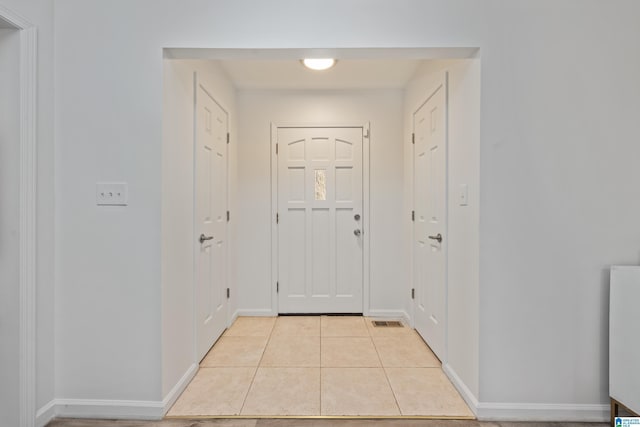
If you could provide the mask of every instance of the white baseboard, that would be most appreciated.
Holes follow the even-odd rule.
[[[56,411],[55,400],[52,400],[42,407],[36,412],[35,427],[45,427],[56,415]]]
[[[477,418],[482,421],[538,421],[561,422],[565,421],[582,422],[608,422],[610,408],[608,404],[543,404],[521,403],[497,403],[479,402],[476,396],[472,393],[450,365],[444,364],[443,370]]]
[[[227,327],[231,326],[240,315],[239,312],[239,310],[236,310],[231,316],[228,320],[228,324]]]
[[[245,316],[250,317],[248,316],[261,317],[271,317],[276,316],[279,314],[271,309],[239,309],[235,312],[236,317],[241,316]]]
[[[105,400],[69,399],[55,399],[45,405],[37,411],[35,427],[43,427],[55,417],[114,419],[157,420],[162,419],[164,415],[187,386],[197,371],[197,365],[193,364],[162,401],[127,401]],[[466,385],[449,365],[444,365],[443,369],[470,408],[480,421],[543,421],[604,422],[608,422],[610,408],[608,404],[543,404],[521,403],[493,403],[479,402]]]
[[[390,318],[401,319],[408,325],[410,325],[410,318],[407,312],[403,310],[388,310],[384,309],[380,310],[374,310],[369,310],[365,315],[369,317]]]
[[[408,325],[410,322],[410,318],[406,311],[402,310],[368,310],[370,312],[364,314],[369,317],[392,318],[403,319]],[[231,321],[232,323],[237,317],[244,316],[267,317],[278,316],[278,312],[271,309],[237,309],[233,315]]]
[[[83,418],[110,419],[155,420],[159,420],[163,418],[164,414],[164,406],[162,401],[145,401],[81,399],[55,399],[55,417]]]
[[[608,422],[609,418],[610,408],[608,404],[542,404],[520,403],[489,403],[481,402],[478,406],[476,415],[479,420],[486,421],[535,421],[574,422]]]
[[[467,386],[464,382],[457,374],[449,364],[444,364],[442,368],[444,372],[465,401],[473,413],[477,416],[479,403],[476,397]]]
[[[166,414],[180,396],[184,391],[196,374],[198,372],[199,366],[198,364],[194,363],[188,369],[181,378],[176,384],[169,392],[162,401],[163,411],[162,415]]]
[[[198,370],[198,364],[193,364],[162,401],[131,401],[109,400],[77,399],[54,399],[38,410],[36,416],[35,427],[43,427],[56,417],[82,418],[113,419],[156,420],[160,420],[175,402],[196,374]]]

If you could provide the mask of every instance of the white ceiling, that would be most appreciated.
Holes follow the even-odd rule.
[[[427,60],[440,59],[469,58],[477,52],[477,48],[352,48],[330,49],[309,48],[301,49],[230,49],[208,48],[165,48],[165,57],[173,59],[202,59],[215,60],[220,64],[237,87],[241,89],[356,89],[403,88],[421,65]],[[299,60],[306,57],[331,57],[339,59],[337,65],[329,70],[322,72],[309,70],[302,66]]]
[[[325,71],[315,71],[307,69],[297,60],[220,60],[221,65],[238,88],[257,89],[356,89],[379,88],[403,88],[423,61],[410,59],[376,60],[367,60],[339,60],[333,68]]]

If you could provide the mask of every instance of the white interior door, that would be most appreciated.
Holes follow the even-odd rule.
[[[444,81],[414,114],[414,206],[415,210],[414,229],[414,274],[415,296],[414,308],[416,329],[439,358],[443,361],[445,348],[446,296],[446,248],[447,244],[446,167],[447,156],[446,141],[446,86]]]
[[[196,286],[195,293],[196,315],[196,348],[198,360],[202,359],[226,327],[227,307],[227,285],[226,281],[227,249],[227,144],[228,122],[227,114],[216,102],[202,85],[198,83],[196,91],[196,99],[195,188],[195,220]]]
[[[277,128],[278,195],[278,297],[280,313],[362,313],[363,307],[363,195],[362,155],[363,127],[348,128]]]

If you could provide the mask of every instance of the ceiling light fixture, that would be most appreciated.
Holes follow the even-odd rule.
[[[319,71],[326,70],[332,67],[336,64],[336,60],[332,58],[306,58],[301,61],[305,67],[310,68],[308,69]]]

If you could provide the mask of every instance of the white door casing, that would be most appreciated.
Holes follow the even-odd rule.
[[[195,255],[196,354],[198,362],[202,359],[225,329],[227,316],[227,199],[227,156],[228,114],[215,100],[201,83],[196,82],[195,147],[195,231],[194,235]]]
[[[413,115],[414,137],[414,207],[415,211],[413,239],[415,300],[414,301],[414,320],[416,329],[439,358],[444,361],[446,356],[446,289],[447,217],[447,89],[446,74],[442,81]]]
[[[364,231],[363,188],[363,126],[355,127],[279,127],[276,132],[277,154],[277,215],[278,257],[277,271],[278,291],[278,312],[283,313],[363,313],[363,252],[365,236]]]
[[[20,314],[19,335],[20,356],[19,376],[20,386],[19,396],[20,427],[32,427],[36,423],[36,297],[37,243],[38,235],[36,226],[37,218],[37,98],[37,78],[38,56],[37,27],[0,3],[0,17],[20,32],[20,176],[19,191],[20,197],[19,208],[20,228],[19,232],[20,252],[19,269]]]

